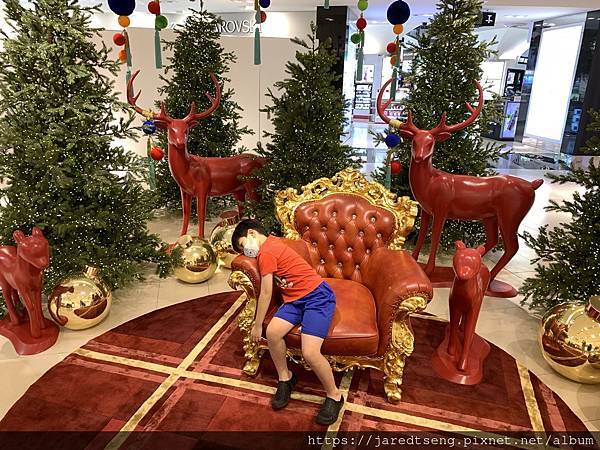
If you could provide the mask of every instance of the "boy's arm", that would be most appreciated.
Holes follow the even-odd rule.
[[[262,335],[262,325],[266,316],[273,292],[273,273],[269,273],[261,278],[261,288],[256,311],[254,327],[253,326],[252,334],[254,341],[258,341]]]

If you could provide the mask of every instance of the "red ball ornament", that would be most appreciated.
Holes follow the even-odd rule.
[[[359,30],[363,30],[365,29],[367,25],[367,20],[362,17],[358,19],[356,23],[357,27]]]
[[[390,42],[387,46],[387,52],[390,54],[395,54],[397,51],[397,46],[395,42]]]
[[[390,165],[391,169],[391,173],[394,175],[400,174],[403,170],[402,164],[399,161],[395,160],[393,161],[392,161]]]
[[[149,12],[156,15],[160,15],[161,11],[160,10],[160,6],[159,2],[155,1],[150,1],[147,7]]]
[[[154,146],[150,151],[150,156],[153,160],[158,161],[162,160],[164,157],[164,152],[160,147]]]
[[[266,21],[267,17],[267,15],[265,11],[262,11],[260,12],[261,16],[261,23],[264,23]]]
[[[121,33],[115,33],[113,36],[113,41],[115,45],[120,46],[124,45],[126,41],[125,36]]]

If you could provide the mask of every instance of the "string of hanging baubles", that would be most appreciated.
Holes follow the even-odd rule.
[[[131,23],[129,16],[134,12],[136,4],[134,0],[108,0],[109,9],[118,15],[118,25],[124,29],[114,34],[112,39],[114,44],[124,48],[120,50],[118,57],[119,61],[126,64],[126,83],[131,77],[132,57],[129,34],[127,30]],[[161,160],[164,156],[164,151],[159,147],[154,145],[153,136],[157,131],[156,125],[152,119],[154,113],[151,111],[145,111],[146,119],[142,126],[142,131],[147,137],[147,159],[149,171],[148,176],[149,185],[151,189],[156,189],[156,172],[155,161]],[[160,0],[150,0],[147,6],[148,11],[155,16],[154,24],[155,26],[154,41],[155,53],[155,65],[157,69],[162,69],[162,54],[160,36],[160,31],[164,29],[168,26],[168,19],[161,12]]]

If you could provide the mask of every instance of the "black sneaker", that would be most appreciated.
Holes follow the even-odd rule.
[[[339,413],[344,403],[344,399],[343,395],[339,401],[326,397],[325,401],[322,405],[320,410],[316,418],[316,423],[323,425],[330,425],[334,423],[338,418]]]
[[[271,405],[274,410],[278,410],[284,408],[289,402],[293,388],[297,381],[297,377],[293,371],[290,380],[284,381],[279,381],[277,385],[277,389],[272,399]]]

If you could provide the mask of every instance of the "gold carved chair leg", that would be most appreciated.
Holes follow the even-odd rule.
[[[414,347],[414,335],[409,324],[410,318],[410,314],[424,310],[427,304],[427,297],[415,296],[408,298],[401,302],[395,317],[391,324],[391,334],[390,345],[384,356],[383,364],[384,380],[384,389],[389,402],[396,403],[400,401],[401,397],[401,387],[405,363],[406,359],[412,354]]]
[[[262,355],[266,347],[257,343],[252,340],[251,333],[257,306],[257,296],[251,281],[246,274],[240,271],[234,271],[230,276],[228,282],[231,287],[236,290],[239,289],[243,290],[246,298],[244,306],[237,319],[239,328],[243,336],[243,347],[246,360],[243,370],[247,375],[252,376],[256,375],[259,367]]]

